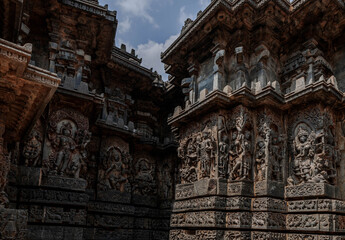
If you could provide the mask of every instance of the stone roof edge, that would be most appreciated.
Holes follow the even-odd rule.
[[[291,3],[286,0],[255,0],[257,1],[251,0],[238,0],[231,3],[225,0],[213,0],[211,3],[195,20],[170,46],[166,51],[161,54],[161,58],[163,62],[181,43],[183,41],[190,36],[192,32],[202,24],[203,24],[205,19],[211,15],[221,4],[228,8],[230,11],[234,11],[241,6],[246,3],[251,5],[256,8],[259,8],[269,1],[272,1],[277,3],[290,14],[302,7],[306,3],[310,1],[316,1],[314,0],[295,0]],[[337,2],[341,7],[345,7],[344,0],[332,0]]]
[[[156,76],[155,72],[153,72],[150,70],[140,65],[136,62],[132,62],[132,61],[120,55],[113,52],[111,57],[111,61],[122,65],[143,75],[152,79],[153,81]]]
[[[81,0],[58,0],[60,3],[79,9],[96,15],[106,17],[104,18],[108,20],[114,22],[116,21],[117,12],[108,10],[107,8],[99,5],[95,3],[88,2]]]

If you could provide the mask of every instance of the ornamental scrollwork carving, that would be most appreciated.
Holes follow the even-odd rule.
[[[67,109],[69,110],[60,110],[52,114],[50,118],[48,133],[48,140],[47,149],[49,156],[47,161],[45,159],[44,166],[49,174],[69,177],[74,178],[79,178],[82,168],[86,167],[84,160],[87,156],[86,146],[87,146],[91,139],[91,134],[88,130],[89,126],[87,118],[77,112]]]
[[[99,171],[99,179],[98,186],[99,190],[103,191],[113,189],[122,192],[130,192],[131,190],[130,184],[128,178],[129,180],[130,171],[129,166],[131,165],[132,159],[130,155],[119,148],[112,145],[106,152],[105,156],[103,157],[101,167]]]

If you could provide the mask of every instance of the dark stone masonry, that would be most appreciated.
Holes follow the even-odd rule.
[[[142,66],[134,50],[114,46],[117,23],[116,12],[99,5],[97,0],[0,0],[0,239],[9,240],[274,240],[345,240],[345,0],[240,0],[213,0],[207,8],[199,13],[195,21],[187,19],[179,37],[161,56],[170,80],[165,83],[159,74]]]

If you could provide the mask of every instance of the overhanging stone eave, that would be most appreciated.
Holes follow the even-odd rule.
[[[297,12],[304,8],[306,5],[311,3],[315,1],[313,0],[295,0],[291,2],[291,9],[292,15],[296,12]],[[334,2],[338,5],[343,8],[345,8],[345,4],[343,0],[331,0],[329,1]]]
[[[309,102],[321,102],[326,103],[324,102],[328,101],[332,102],[333,107],[341,106],[344,105],[345,99],[344,94],[337,89],[334,85],[324,82],[318,82],[311,84],[304,89],[298,92],[290,93],[285,95],[285,103],[284,108],[288,109],[297,104],[304,102],[304,103]]]
[[[245,4],[249,4],[251,6],[255,8],[260,8],[264,6],[269,2],[273,2],[279,5],[285,12],[289,13],[291,7],[289,2],[285,0],[263,0],[257,3],[251,0],[237,1],[233,3],[229,3],[228,1],[224,0],[216,0],[211,3],[196,19],[185,31],[181,33],[181,34],[166,51],[162,53],[161,58],[162,62],[166,63],[167,59],[173,55],[176,50],[183,42],[187,38],[194,33],[199,30],[205,22],[215,14],[215,12],[223,7],[227,10],[233,12]]]
[[[198,100],[187,109],[183,109],[178,115],[170,117],[168,120],[168,125],[175,126],[188,121],[208,112],[209,109],[219,109],[232,107],[241,104],[250,107],[268,106],[282,110],[286,110],[299,103],[316,102],[322,102],[326,100],[330,101],[336,105],[333,105],[339,107],[344,104],[345,96],[332,84],[324,82],[318,82],[311,84],[304,89],[298,92],[282,95],[276,92],[274,88],[270,87],[267,87],[257,94],[253,94],[249,88],[243,87],[233,92],[229,95],[218,90],[210,92],[203,101]]]
[[[230,5],[223,0],[216,0],[211,3],[196,19],[185,31],[181,33],[179,37],[174,41],[166,51],[162,53],[161,58],[162,62],[166,63],[165,62],[174,52],[182,43],[187,38],[196,31],[200,29],[201,28],[203,23],[207,21],[210,17],[212,17],[215,11],[221,8],[221,4],[225,7]]]
[[[92,94],[90,93],[88,94],[80,92],[77,90],[73,90],[65,88],[64,88],[60,86],[57,90],[57,94],[58,93],[75,98],[77,98],[76,97],[82,101],[87,101],[92,102],[98,105],[102,105],[104,101],[104,98],[96,94]]]
[[[23,132],[31,129],[32,125],[40,116],[43,112],[47,104],[48,104],[60,83],[60,80],[56,74],[35,66],[29,64],[31,58],[32,48],[32,44],[27,44],[21,46],[3,39],[0,39],[0,56],[2,64],[0,64],[0,68],[3,75],[1,80],[6,84],[6,82],[11,82],[14,84],[9,88],[15,91],[20,92],[9,105],[18,103],[17,99],[22,98],[26,96],[31,101],[25,102],[25,107],[20,112],[12,110],[11,115],[7,114],[6,115],[3,120],[7,123],[11,122],[15,119],[21,119],[16,121],[17,125],[14,129],[10,128],[6,135],[18,140]],[[26,89],[14,89],[24,86],[27,88],[37,90],[40,94],[40,96],[32,99],[31,92]],[[11,126],[11,123],[6,125]]]
[[[116,56],[112,55],[111,58],[111,60],[107,63],[107,67],[111,69],[113,69],[116,64],[118,64],[123,67],[129,68],[129,69],[134,71],[145,76],[152,80],[154,80],[154,72],[152,72],[148,69],[142,66],[132,62],[129,60],[121,57],[117,55]]]
[[[254,107],[262,105],[269,105],[281,109],[284,104],[284,99],[282,95],[277,94],[273,88],[268,88],[256,95],[253,94],[250,89],[246,87],[242,87],[229,95],[221,91],[217,90],[211,92],[207,95],[205,99],[201,101],[199,100],[192,105],[187,109],[183,109],[179,115],[170,117],[168,120],[168,124],[173,126],[177,125],[182,122],[185,122],[203,114],[208,112],[209,109],[223,109],[230,108],[235,106],[241,104],[251,107]]]

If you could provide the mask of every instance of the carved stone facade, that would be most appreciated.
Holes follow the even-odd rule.
[[[345,39],[344,30],[344,1],[241,1],[213,0],[205,11],[199,13],[195,21],[187,20],[180,37],[161,55],[167,71],[171,76],[169,81],[185,94],[184,103],[176,107],[168,121],[179,140],[178,154],[180,161],[178,166],[179,180],[176,189],[171,224],[170,239],[282,239],[344,239],[344,224],[342,207],[345,203],[343,110],[344,102],[344,48],[342,43]],[[198,154],[204,134],[209,128],[212,133],[207,135],[211,144],[203,145],[203,157]]]
[[[2,0],[0,6],[0,239],[65,240],[137,239],[158,240],[224,240],[264,239],[285,240],[313,239],[345,240],[345,118],[344,113],[345,63],[345,2],[338,0],[296,0],[291,2],[267,0],[213,0],[205,11],[200,12],[195,20],[187,19],[179,37],[161,56],[169,75],[169,82],[164,82],[157,73],[143,67],[134,50],[127,52],[126,46],[114,47],[114,40],[117,24],[116,13],[98,4],[98,0],[71,0],[24,1]]]
[[[168,91],[169,84],[165,83],[157,73],[142,66],[134,50],[127,52],[126,46],[114,47],[114,39],[117,25],[116,12],[108,10],[107,6],[100,6],[97,0],[52,0],[47,2],[27,0],[22,1],[0,0],[0,192],[0,239],[50,239],[54,240],[87,239],[169,239],[169,223],[175,184],[176,144],[167,122],[168,114],[173,111],[178,93]]]

